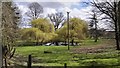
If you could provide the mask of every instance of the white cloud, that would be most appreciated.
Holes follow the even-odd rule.
[[[43,16],[46,17],[47,17],[48,14],[57,13],[56,9],[50,8],[44,8],[44,11]]]
[[[69,9],[72,5],[76,5],[79,6],[79,2],[71,2],[67,1],[69,2],[59,2],[63,5],[65,6],[63,7],[69,7]]]
[[[23,15],[29,10],[27,7],[20,5],[19,8],[22,12],[22,16]]]
[[[68,11],[69,13],[70,11],[70,16],[73,17],[78,17],[82,19],[87,20],[85,19],[89,16],[87,12],[90,12],[92,8],[91,6],[86,7],[81,9],[76,8],[72,8],[69,6],[76,5],[74,4],[79,5],[79,4],[74,2],[74,3],[69,2],[69,3],[62,2],[60,3],[65,5],[63,7],[55,8],[46,7],[42,6],[44,7],[44,11],[43,15],[46,16],[49,14],[59,12],[64,12],[62,13],[66,16]],[[23,17],[24,15],[29,9],[28,10],[27,6],[23,5],[20,5],[18,4],[19,7],[22,12]],[[68,4],[68,5],[67,6],[67,4]]]
[[[12,0],[15,2],[80,2],[85,0]]]
[[[93,0],[96,2],[107,2],[105,1],[109,2],[113,2],[116,1],[116,2],[120,1],[120,0]]]
[[[64,15],[67,16],[67,11],[70,11],[70,17],[77,17],[87,21],[89,21],[88,17],[89,19],[91,12],[91,10],[94,8],[92,6],[88,6],[83,8],[79,8],[75,7],[71,8],[72,5],[78,5],[79,7],[79,3],[77,2],[72,3],[70,2],[55,2],[58,4],[53,3],[49,3],[49,6],[48,4],[47,6],[48,3],[45,4],[47,5],[44,5],[45,3],[44,4],[43,2],[44,12],[43,14],[45,18],[46,17],[47,17],[48,14],[59,12],[63,12]],[[22,15],[24,16],[25,19],[24,13],[25,15],[25,12],[29,11],[28,10],[27,6],[18,4],[20,9],[22,11]],[[100,26],[99,27],[103,28],[108,27],[104,24],[100,22],[102,22],[103,21],[99,22],[101,24],[97,24]],[[51,5],[54,4],[54,6],[52,7],[48,7]],[[57,4],[60,5],[57,9],[57,5]],[[79,0],[79,2],[81,1],[83,0]],[[104,17],[104,15],[101,16]],[[44,6],[45,6],[46,6],[45,8]],[[54,7],[55,5],[56,7]],[[61,6],[63,7],[60,7]]]
[[[27,6],[25,5],[20,5],[18,1],[16,4],[20,10],[22,15],[22,16],[29,10]]]
[[[74,8],[72,9],[70,14],[71,14],[72,17],[78,17],[82,19],[87,20],[90,15],[88,12],[89,12],[93,9],[91,8],[93,7],[89,6],[81,9]]]
[[[45,8],[44,11],[44,13],[49,14],[58,12],[54,9],[52,8]]]

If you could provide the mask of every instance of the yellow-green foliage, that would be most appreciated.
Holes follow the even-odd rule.
[[[26,28],[22,29],[22,33],[21,31],[22,35],[22,39],[27,40],[35,40],[38,34],[38,33],[42,33],[42,31],[41,31],[37,28]]]
[[[49,20],[43,18],[39,18],[39,19],[34,20],[31,22],[32,26],[32,28],[26,28],[22,29],[22,37],[23,39],[33,41],[33,40],[37,42],[42,42],[57,41],[63,41],[67,40],[68,36],[68,30],[67,23],[65,23],[63,27],[59,29],[55,32],[54,29],[53,25],[49,22]],[[70,39],[79,40],[84,39],[86,36],[87,30],[87,26],[86,22],[78,18],[71,18],[70,21],[69,26],[70,24],[69,31],[70,32],[69,35]]]
[[[45,42],[49,41],[53,38],[55,38],[53,37],[57,34],[54,33],[54,29],[53,25],[49,22],[49,20],[43,18],[39,18],[39,19],[34,20],[31,22],[32,26],[31,28],[26,28],[22,29],[21,34],[22,32],[22,39],[24,40],[26,40],[29,41],[27,40],[32,41],[41,42]]]
[[[71,18],[69,24],[69,37],[72,39],[76,39],[80,40],[81,39],[85,39],[88,27],[87,28],[87,23],[84,21],[78,18]],[[60,40],[66,40],[68,37],[68,29],[66,21],[65,23],[66,23],[62,28],[55,32],[59,35],[58,36],[57,39]]]
[[[40,19],[33,20],[31,23],[32,27],[38,28],[42,31],[47,33],[54,32],[54,27],[50,22],[48,19],[44,18],[38,18]]]
[[[64,27],[56,31],[57,36],[54,38],[54,41],[65,41],[66,40],[68,35],[67,34],[67,26],[65,25],[66,26],[62,26]]]

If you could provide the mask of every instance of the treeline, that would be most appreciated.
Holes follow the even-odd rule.
[[[21,29],[20,34],[21,32],[20,36],[21,34],[21,39],[22,43],[23,41],[28,43],[32,42],[36,42],[36,45],[42,45],[44,43],[51,42],[49,43],[63,42],[67,42],[68,36],[68,32],[67,21],[62,22],[65,24],[60,26],[62,27],[61,28],[55,29],[53,24],[49,22],[51,21],[50,20],[45,18],[39,18],[34,20],[33,20],[30,22],[31,26],[30,28],[25,28]],[[87,32],[88,27],[86,22],[78,18],[71,18],[69,24],[70,28],[69,26],[69,33],[70,41],[75,42],[79,42],[81,40],[86,38]]]

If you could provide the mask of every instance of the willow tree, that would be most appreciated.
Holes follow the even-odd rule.
[[[81,40],[86,38],[87,30],[88,29],[87,24],[85,21],[78,18],[71,18],[69,24],[69,33],[70,31],[69,35],[70,33],[69,37],[72,39],[70,39],[72,43],[73,46],[74,40]],[[65,21],[65,24],[62,28],[57,31],[58,37],[57,36],[58,39],[56,40],[61,41],[66,41],[68,37],[68,32],[67,34],[68,31],[67,24]]]
[[[54,32],[54,27],[53,26],[48,19],[44,18],[40,18],[35,20],[34,19],[31,23],[31,26],[35,28],[37,28],[42,31],[46,33]]]
[[[30,42],[34,42],[32,41],[36,42],[36,45],[38,45],[38,41],[39,42],[43,43],[41,42],[43,41],[45,37],[43,32],[37,28],[33,28],[35,27],[31,28],[25,28],[21,30],[21,35],[22,33],[21,39],[27,42],[27,43]]]
[[[52,40],[52,39],[56,34],[54,32],[54,27],[50,22],[48,19],[42,18],[38,18],[40,19],[32,20],[34,21],[30,22],[31,24],[31,28],[25,28],[21,30],[22,35],[22,39],[24,40],[31,41],[29,42],[35,41],[37,46],[38,44],[39,46],[39,42],[40,42],[42,46],[42,43],[47,42]]]

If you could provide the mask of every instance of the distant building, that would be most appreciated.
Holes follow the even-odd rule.
[[[99,38],[103,38],[110,39],[115,38],[115,31],[113,30],[100,29],[98,29],[97,32],[97,34]],[[96,34],[96,30],[93,28],[94,29],[90,29],[88,30],[89,36],[90,38],[94,38]]]
[[[112,38],[110,39],[115,38],[115,31],[113,30],[106,30],[104,33],[104,38]]]

